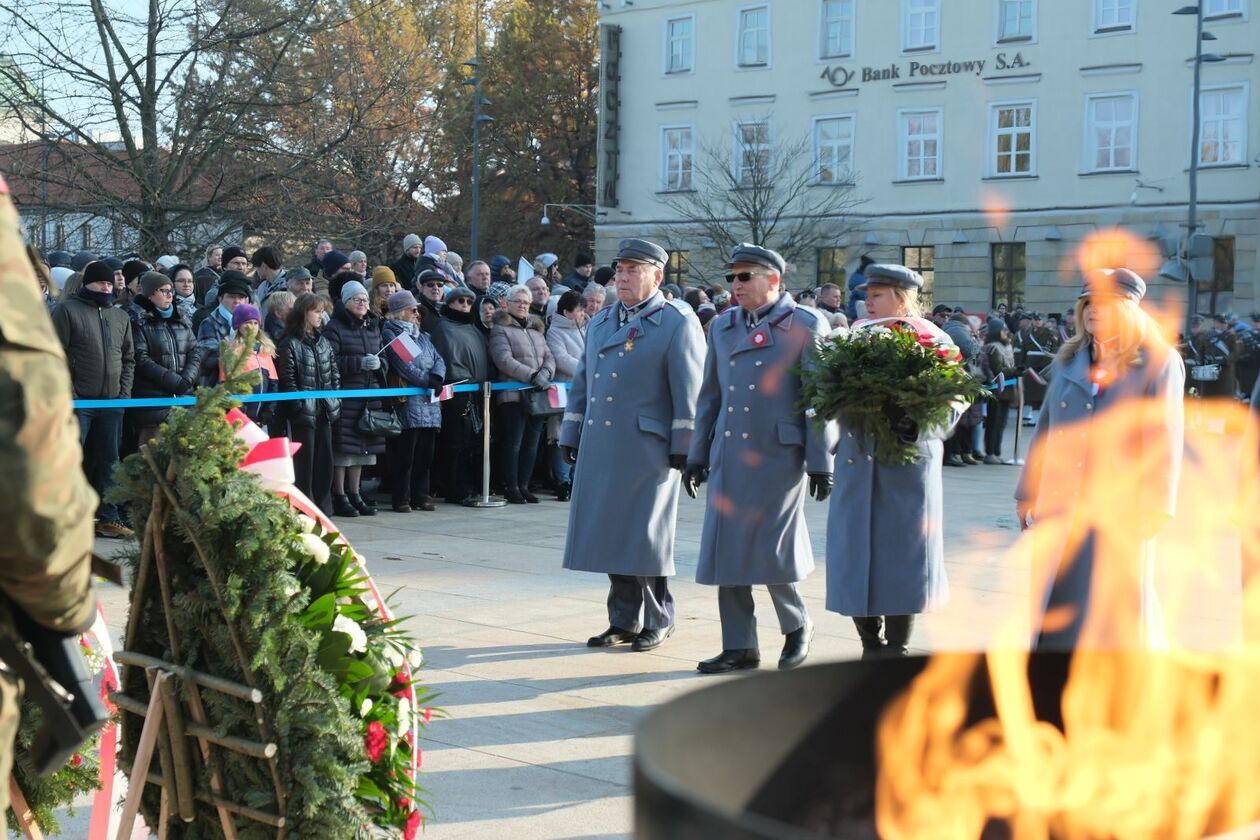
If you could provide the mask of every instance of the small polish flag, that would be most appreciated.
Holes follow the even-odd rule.
[[[558,385],[552,384],[548,391],[549,404],[552,409],[561,409],[567,407],[567,389]]]
[[[391,349],[405,364],[409,364],[420,355],[421,351],[420,347],[407,334],[403,333],[396,338],[387,345],[385,349]]]
[[[454,394],[454,384],[449,384],[444,386],[440,389],[435,391],[430,391],[430,403],[437,403],[451,399]]]

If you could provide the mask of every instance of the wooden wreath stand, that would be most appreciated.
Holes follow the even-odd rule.
[[[41,831],[14,775],[10,774],[8,781],[8,787],[9,807],[13,812],[24,837],[28,840],[43,840],[44,836]]]
[[[125,726],[131,716],[143,720],[133,765],[119,764],[128,771],[129,787],[117,835],[118,840],[130,840],[146,783],[157,785],[161,790],[158,838],[165,838],[173,814],[186,823],[194,820],[194,800],[214,806],[226,840],[236,840],[238,817],[276,828],[277,839],[286,836],[285,806],[287,798],[276,761],[277,748],[268,721],[262,692],[257,688],[241,641],[230,621],[224,621],[247,684],[241,684],[126,649],[114,655],[121,667],[120,686],[127,686],[127,668],[144,668],[149,694],[148,703],[115,691],[108,696],[120,711],[120,726]],[[154,475],[152,510],[143,535],[142,551],[134,582],[124,645],[133,643],[143,611],[160,609],[164,615],[172,658],[182,660],[181,645],[174,622],[171,589],[163,538],[167,515],[178,503],[171,485],[173,472],[161,473],[146,445],[140,451]],[[265,762],[274,787],[276,814],[225,799],[222,770],[216,750],[226,750]],[[214,691],[253,705],[257,741],[223,734],[207,718],[201,691]],[[222,571],[192,532],[187,535],[215,594],[219,610],[226,611]],[[209,770],[210,790],[196,787],[194,780],[200,767]],[[155,749],[158,755],[160,774],[150,770]],[[156,575],[157,598],[150,592]],[[195,739],[196,749],[191,748],[188,738]]]

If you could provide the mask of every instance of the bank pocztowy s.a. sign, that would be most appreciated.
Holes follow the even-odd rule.
[[[1017,52],[1013,54],[1000,52],[992,59],[979,59],[960,61],[942,61],[936,62],[915,60],[876,67],[849,68],[842,65],[832,65],[825,68],[819,77],[837,88],[852,87],[862,83],[885,81],[920,81],[953,75],[968,75],[983,76],[986,70],[997,72],[1027,68],[1032,63]]]

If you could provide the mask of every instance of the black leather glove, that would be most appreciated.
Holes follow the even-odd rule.
[[[686,456],[682,454],[671,454],[669,457],[669,468],[682,471],[686,466]]]
[[[561,445],[560,449],[565,462],[570,465],[575,465],[577,460],[578,450],[576,447],[570,447]]]
[[[432,390],[440,390],[444,384],[444,378],[438,375],[430,373],[427,378],[428,388]]]
[[[918,436],[918,425],[908,417],[904,409],[891,401],[885,403],[882,410],[892,429],[904,443],[912,443],[916,441]]]
[[[825,501],[830,496],[834,483],[832,474],[822,474],[812,473],[808,475],[809,481],[809,493],[816,501],[821,502]]]
[[[698,497],[699,486],[708,480],[709,469],[701,464],[689,463],[682,468],[682,486],[689,496],[694,499]]]

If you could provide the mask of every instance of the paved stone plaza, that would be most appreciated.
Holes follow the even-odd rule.
[[[739,677],[698,675],[695,663],[721,650],[715,590],[692,583],[705,505],[683,496],[678,526],[677,633],[653,653],[632,653],[627,646],[606,650],[587,650],[584,640],[605,627],[606,577],[559,568],[569,506],[545,497],[541,504],[482,511],[439,505],[436,513],[381,514],[373,519],[344,520],[345,530],[384,592],[395,590],[394,603],[422,643],[427,661],[422,676],[439,690],[446,717],[435,719],[424,742],[424,781],[437,812],[425,835],[431,838],[595,838],[628,836],[632,828],[631,753],[635,723],[656,705],[713,681]],[[999,627],[1026,628],[1028,567],[1005,551],[1018,537],[1011,496],[1018,468],[990,466],[945,470],[945,542],[953,600],[944,610],[921,619],[912,641],[918,649],[979,649],[992,642]],[[817,626],[812,663],[854,657],[860,649],[851,621],[824,610],[825,570],[820,567],[802,588]],[[1227,640],[1232,627],[1218,598],[1186,622],[1194,639]],[[765,590],[758,595],[763,666],[774,667],[782,643]],[[125,594],[118,587],[102,586],[102,594],[116,638],[126,618]],[[809,525],[820,564],[826,520],[826,504],[807,504]],[[98,543],[98,550],[109,551],[118,544]]]

